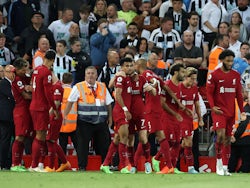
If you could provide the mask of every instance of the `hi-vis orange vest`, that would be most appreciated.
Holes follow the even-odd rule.
[[[77,109],[78,119],[87,122],[94,124],[97,124],[106,121],[108,116],[108,111],[106,105],[106,89],[107,91],[105,84],[100,82],[96,82],[97,86],[95,90],[95,96],[92,91],[89,87],[87,81],[82,81],[84,82],[77,83],[76,86],[79,92],[80,92],[80,96],[77,103]]]
[[[34,69],[35,68],[35,64],[34,61],[37,57],[42,57],[40,58],[44,59],[45,53],[39,50],[37,50],[34,55],[32,61],[32,68]]]
[[[235,123],[234,128],[237,129],[239,125],[240,119],[240,111],[237,103],[235,113]],[[241,138],[245,136],[250,136],[250,124],[249,122],[244,132],[241,136]],[[248,103],[244,102],[243,106],[244,106]]]
[[[208,75],[207,76],[211,74],[211,72],[213,72],[218,64],[219,64],[219,57],[220,53],[225,49],[221,48],[223,47],[217,46],[212,49],[210,54],[209,57],[208,73]]]
[[[76,130],[77,113],[77,105],[78,104],[74,103],[69,113],[66,118],[64,123],[66,123],[61,126],[60,132],[67,133],[68,133],[72,132]],[[64,90],[62,103],[61,107],[62,115],[64,115],[64,111],[66,107],[67,101],[68,98],[72,89],[71,87],[64,87]]]

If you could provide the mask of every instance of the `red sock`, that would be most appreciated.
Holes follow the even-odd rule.
[[[56,151],[55,143],[49,141],[45,142],[47,143],[48,153],[48,164],[49,168],[53,169],[55,165],[54,166],[55,161],[55,157]]]
[[[56,154],[57,154],[59,159],[60,159],[63,164],[67,163],[67,160],[63,150],[60,145],[59,146],[56,142],[55,144]]]
[[[162,155],[164,163],[166,164],[168,168],[172,168],[171,160],[170,156],[169,147],[168,141],[165,139],[163,139],[160,143],[160,149],[159,151]]]
[[[45,141],[38,140],[37,138],[34,138],[32,145],[32,163],[31,167],[34,168],[38,166],[39,158],[40,158],[42,153],[44,153],[44,144],[46,144]]]
[[[118,150],[118,146],[113,143],[115,142],[111,142],[110,146],[109,147],[108,152],[105,159],[103,163],[103,166],[107,166],[110,165],[111,161]]]
[[[144,154],[143,149],[143,147],[141,143],[139,143],[136,150],[134,157],[134,158],[135,167],[137,167],[138,162],[143,154]]]
[[[119,159],[121,168],[123,168],[127,166],[128,164],[127,148],[127,146],[125,144],[121,143],[119,143],[119,150],[118,148],[119,154]]]
[[[131,165],[131,166],[135,166],[134,161],[134,147],[127,147],[128,157],[129,161]]]
[[[223,145],[222,150],[222,157],[223,165],[228,165],[229,157],[230,159],[231,149],[231,145],[226,145],[228,146]]]
[[[193,166],[194,164],[193,156],[192,149],[191,147],[185,147],[184,150],[184,154],[186,161],[187,165],[189,166]]]
[[[170,149],[171,160],[173,167],[176,167],[177,162],[179,157],[180,149],[180,144],[179,143],[175,143],[174,145],[173,143],[171,150]]]
[[[144,153],[145,158],[145,162],[149,162],[150,160],[150,145],[148,141],[146,144],[142,144],[142,146]]]
[[[17,140],[15,140],[12,146],[12,165],[15,166],[21,165],[22,156],[23,154],[24,146],[23,142],[21,142]]]
[[[221,159],[222,157],[222,146],[224,146],[220,143],[217,143],[217,141],[215,147],[216,145],[216,157],[217,159]]]

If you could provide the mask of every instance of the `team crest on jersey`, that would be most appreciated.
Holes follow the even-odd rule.
[[[136,87],[139,87],[139,81],[136,81]]]
[[[52,76],[50,75],[48,75],[48,83],[51,83],[52,81]]]
[[[22,89],[24,87],[22,81],[18,81],[17,84],[20,89]]]
[[[117,82],[122,82],[123,78],[122,77],[118,77],[117,80]]]
[[[58,90],[60,89],[56,89],[54,93],[54,95],[61,95],[60,91]]]

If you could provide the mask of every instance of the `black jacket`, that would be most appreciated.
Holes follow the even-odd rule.
[[[15,101],[11,90],[11,85],[9,81],[5,78],[2,80],[0,80],[0,115],[0,121],[13,121],[13,110],[15,105]]]

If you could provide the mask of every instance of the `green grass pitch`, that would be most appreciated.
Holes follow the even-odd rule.
[[[37,173],[25,172],[21,173],[17,172],[0,171],[0,187],[3,188],[248,188],[250,184],[250,174],[234,174],[231,176],[219,176],[214,173],[206,174],[198,174],[194,175],[188,174],[172,174],[168,175],[148,174],[141,173],[133,174],[120,174],[118,171],[113,174],[106,174],[99,172],[73,172],[51,173]]]

